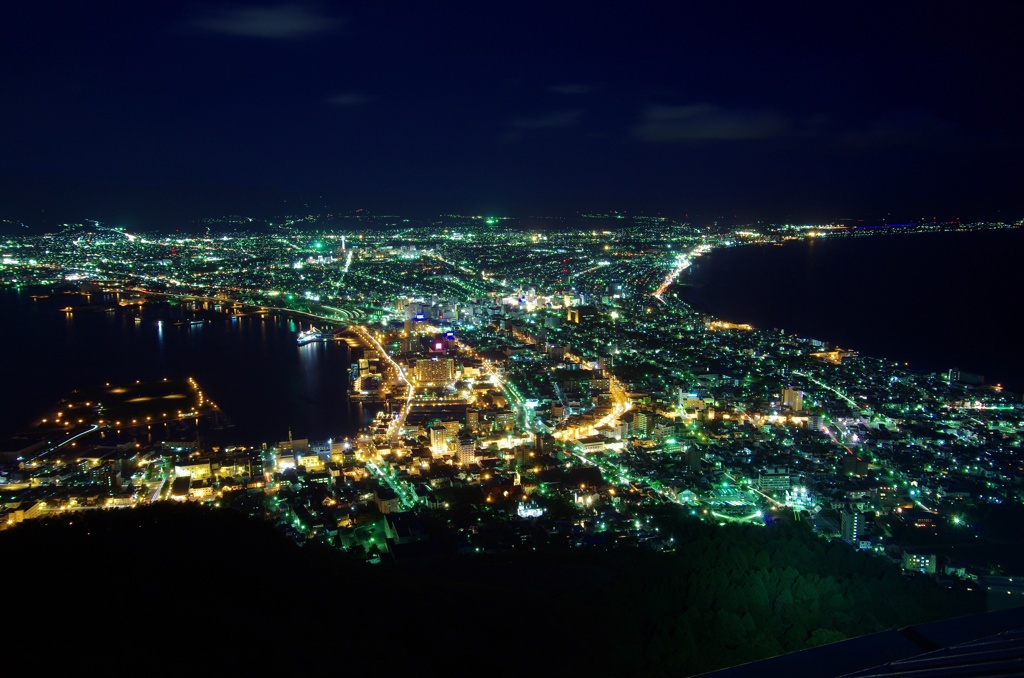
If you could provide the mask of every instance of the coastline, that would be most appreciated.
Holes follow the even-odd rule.
[[[296,347],[294,326],[314,319],[318,325],[326,324],[318,315],[246,303],[247,316],[189,308],[173,302],[185,295],[153,295],[145,306],[119,307],[112,292],[106,301],[94,294],[93,303],[112,305],[112,312],[61,313],[59,307],[67,305],[62,295],[45,294],[52,286],[41,286],[37,289],[7,290],[4,305],[20,332],[6,334],[4,347],[24,357],[11,366],[9,376],[23,387],[5,396],[5,435],[13,435],[74,389],[97,387],[105,382],[130,383],[194,377],[216,403],[233,427],[216,434],[227,442],[237,437],[242,445],[283,440],[290,426],[301,437],[355,436],[374,405],[349,399],[347,378],[352,360],[351,345]],[[333,321],[332,326],[342,326],[357,339],[347,324]],[[212,298],[209,302],[228,305],[235,302]],[[32,337],[29,348],[25,344],[24,333]],[[203,323],[189,322],[190,318],[203,318]]]
[[[888,237],[889,233],[870,232],[864,236],[807,238],[785,242],[782,247],[754,248],[768,243],[742,243],[716,249],[700,258],[701,266],[694,266],[687,284],[680,286],[679,298],[698,311],[733,322],[748,323],[761,330],[781,329],[789,334],[816,339],[869,356],[909,364],[907,368],[926,373],[954,368],[986,376],[986,383],[999,383],[1019,393],[1024,383],[1024,365],[1016,355],[1012,321],[1014,299],[998,300],[977,292],[973,282],[984,276],[996,290],[1011,284],[1013,252],[1024,251],[1024,231],[1018,226],[996,229],[972,229],[968,231],[901,231],[899,235],[933,236],[927,240]],[[984,250],[986,240],[1002,240],[989,251],[1004,265],[971,260]],[[911,250],[928,250],[932,258],[919,264],[904,255]],[[874,301],[885,293],[895,300],[890,304]],[[855,267],[856,255],[865,255],[865,261]]]

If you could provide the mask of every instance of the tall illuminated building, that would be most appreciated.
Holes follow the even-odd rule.
[[[840,535],[843,540],[855,545],[864,528],[864,521],[863,514],[849,507],[842,511],[841,516]]]
[[[799,390],[787,388],[782,391],[783,405],[786,407],[795,412],[803,410],[803,392]]]
[[[415,370],[416,380],[421,383],[430,383],[440,385],[446,384],[454,378],[454,361],[450,358],[426,360],[428,359],[417,360]]]

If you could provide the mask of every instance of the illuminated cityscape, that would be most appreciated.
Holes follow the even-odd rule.
[[[4,377],[0,397],[0,608],[6,610],[4,668],[33,672],[363,673],[678,675],[1015,675],[1024,659],[1024,359],[1020,350],[1019,258],[1024,255],[1024,90],[1016,52],[1021,24],[1011,6],[626,3],[323,3],[294,0],[206,0],[172,5],[51,1],[13,6],[0,24],[3,150],[0,160],[0,313]]]
[[[451,504],[445,490],[457,484],[477,487],[489,519],[525,526],[523,514],[542,516],[547,501],[567,501],[579,510],[578,533],[553,534],[581,545],[594,535],[608,534],[608,543],[647,543],[671,550],[643,515],[650,504],[675,503],[708,520],[763,523],[776,513],[814,522],[816,532],[849,540],[854,548],[899,554],[898,524],[958,526],[965,498],[979,503],[1017,502],[1021,397],[999,387],[978,386],[962,375],[916,373],[811,339],[776,334],[711,318],[679,300],[671,285],[691,261],[720,246],[851,234],[844,229],[780,227],[709,234],[665,219],[632,218],[630,228],[519,230],[499,219],[449,218],[424,226],[398,220],[379,230],[299,231],[292,224],[265,235],[188,237],[135,234],[99,225],[69,225],[59,234],[5,241],[3,283],[16,286],[81,285],[116,295],[115,308],[135,309],[155,299],[171,299],[228,314],[286,312],[343,331],[353,346],[363,346],[349,378],[351,398],[384,403],[374,425],[345,441],[263,441],[266,451],[221,451],[253,458],[244,473],[193,443],[183,455],[156,444],[117,462],[139,467],[132,478],[118,478],[119,489],[157,478],[162,489],[103,502],[165,499],[176,477],[197,481],[176,499],[210,500],[242,485],[268,488],[265,516],[288,525],[295,540],[319,539],[342,548],[385,550],[390,514]],[[20,482],[8,482],[7,491],[32,488],[33,505],[8,512],[6,523],[88,502],[86,498],[46,496],[37,477],[62,475],[68,462],[59,438],[6,452],[8,462],[27,462]],[[143,420],[117,421],[97,403],[81,402],[40,421],[76,438],[98,427],[132,430]],[[144,417],[192,418],[208,407],[198,389],[187,404]],[[495,543],[466,532],[464,549],[521,548],[520,537]],[[844,510],[879,516],[877,523],[843,531],[837,517]],[[363,522],[339,510],[366,507],[369,487],[378,513]],[[569,477],[595,467],[601,471],[598,484],[568,484]]]

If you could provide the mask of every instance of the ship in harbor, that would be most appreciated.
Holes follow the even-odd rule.
[[[311,327],[310,329],[300,332],[297,338],[297,344],[300,346],[320,340],[320,332],[316,327]]]
[[[330,330],[320,330],[311,325],[310,329],[300,332],[297,337],[297,344],[300,346],[314,342],[321,341],[329,341],[338,338],[334,331]]]

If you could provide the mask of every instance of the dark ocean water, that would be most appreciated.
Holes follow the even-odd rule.
[[[1017,392],[1024,391],[1024,229],[955,233],[915,233],[796,241],[779,246],[750,246],[717,251],[700,259],[692,273],[680,281],[679,295],[704,310],[734,322],[747,322],[759,328],[777,328],[871,355],[910,363],[910,368],[929,371],[954,369],[984,375],[986,384],[999,383]]]
[[[102,310],[117,303],[113,295],[52,294],[46,298],[32,299],[33,294],[47,294],[50,290],[0,290],[0,345],[3,354],[2,385],[0,392],[0,436],[10,435],[77,388],[88,389],[107,383],[118,384],[193,377],[209,398],[218,405],[232,426],[221,430],[222,442],[248,444],[286,440],[290,426],[295,438],[327,439],[353,435],[369,413],[358,403],[349,403],[347,371],[351,363],[350,348],[343,342],[296,344],[296,333],[310,325],[281,315],[230,317],[211,308],[158,305],[145,306],[137,323],[135,309]],[[70,314],[59,311],[70,304],[77,309]]]

